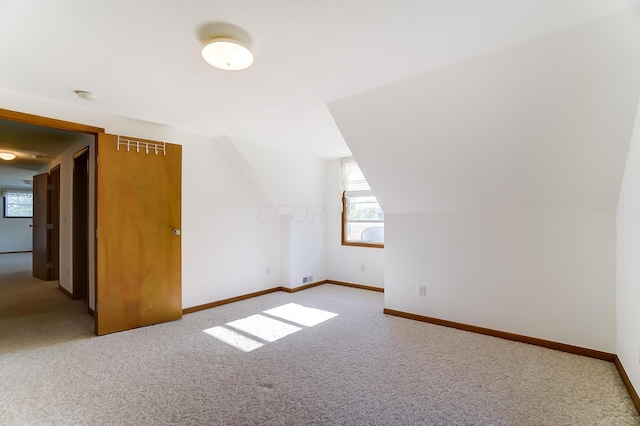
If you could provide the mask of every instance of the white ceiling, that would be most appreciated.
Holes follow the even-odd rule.
[[[291,0],[251,1],[191,0],[186,2],[149,0],[98,2],[82,0],[0,0],[0,88],[102,112],[172,126],[180,130],[215,137],[225,135],[277,148],[298,151],[324,158],[347,156],[349,151],[325,104],[383,85],[508,47],[607,15],[640,3],[636,0],[458,0],[349,0],[297,1]],[[199,33],[206,24],[219,21],[237,26],[249,34],[255,58],[255,66],[237,73],[210,68],[200,57],[201,42]],[[92,91],[97,99],[91,102],[81,101],[72,92],[77,89]]]
[[[9,151],[17,155],[16,159],[9,161],[0,160],[0,164],[10,167],[39,171],[76,142],[83,140],[89,142],[93,140],[93,136],[85,134],[29,124],[7,120],[0,119],[0,151]]]
[[[33,176],[43,169],[71,146],[80,141],[85,141],[88,145],[94,138],[90,135],[0,119],[0,151],[8,151],[18,155],[15,159],[10,161],[0,160],[0,188],[30,188],[31,184],[24,181],[31,181]]]

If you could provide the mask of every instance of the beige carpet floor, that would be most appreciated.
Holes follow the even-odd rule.
[[[514,342],[384,315],[382,294],[328,284],[293,294],[279,292],[184,316],[180,321],[99,337],[92,336],[93,322],[83,302],[72,301],[50,284],[29,278],[29,272],[9,271],[7,255],[0,256],[0,425],[150,424],[203,425],[639,425],[640,419],[613,364]],[[15,285],[25,286],[35,300],[46,299],[37,310],[10,304],[25,302]]]

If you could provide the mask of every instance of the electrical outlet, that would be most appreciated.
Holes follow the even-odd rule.
[[[419,285],[419,297],[426,297],[426,285]]]
[[[362,264],[360,269],[362,273],[366,272],[366,269],[364,264]]]

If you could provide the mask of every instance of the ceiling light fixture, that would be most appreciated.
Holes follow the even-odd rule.
[[[81,99],[90,101],[95,100],[95,96],[90,92],[82,90],[75,90],[74,93]]]
[[[0,154],[0,159],[8,161],[14,160],[16,157],[17,156],[13,153],[4,151],[1,151]]]
[[[237,41],[230,38],[215,38],[207,43],[202,50],[202,56],[205,61],[214,67],[225,70],[242,70],[247,68],[253,64],[254,60],[252,52],[246,47],[242,45]]]

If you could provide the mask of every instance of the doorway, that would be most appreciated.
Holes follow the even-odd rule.
[[[30,226],[32,230],[32,277],[49,282],[51,276],[50,249],[49,245],[50,241],[48,228],[50,207],[49,196],[49,173],[44,173],[33,176],[33,220]]]
[[[182,318],[181,257],[181,192],[182,146],[175,144],[106,134],[103,129],[0,109],[0,118],[35,124],[39,127],[60,129],[67,133],[89,134],[95,151],[85,156],[78,150],[72,159],[67,150],[61,155],[68,162],[62,163],[62,227],[61,234],[60,289],[74,297],[73,290],[78,289],[78,297],[87,287],[81,280],[88,275],[89,279],[88,291],[89,311],[94,307],[96,334],[100,335]],[[80,248],[88,240],[88,263],[73,257],[72,243],[75,237]],[[79,269],[77,284],[67,279],[74,264],[78,267],[88,264],[88,274]],[[83,222],[82,197],[88,192],[88,232]],[[79,221],[74,235],[71,216],[74,208],[79,209],[76,217]],[[89,178],[84,179],[85,157],[89,159]],[[69,195],[72,191],[77,188],[76,206]],[[77,167],[78,172],[75,178],[69,171]],[[96,167],[99,153],[101,167]]]
[[[51,179],[44,184],[44,192],[51,194],[54,201],[51,206],[49,216],[44,221],[43,226],[45,230],[54,234],[47,237],[48,259],[45,263],[46,277],[47,283],[42,283],[40,287],[45,291],[49,288],[49,282],[56,284],[58,293],[63,293],[73,299],[90,299],[92,280],[91,275],[94,259],[93,244],[87,243],[73,251],[73,232],[83,228],[88,241],[88,227],[92,225],[90,201],[94,197],[85,195],[92,189],[87,164],[93,164],[89,151],[83,149],[95,143],[96,135],[104,129],[0,109],[0,148],[16,153],[17,157],[10,166],[8,162],[0,172],[0,185],[11,187],[31,183],[33,176],[39,173]],[[76,163],[85,161],[84,174],[80,170],[75,179],[80,181],[80,196],[73,196],[74,187],[79,183],[74,183],[73,170]],[[80,282],[74,283],[73,268],[84,267],[86,272],[80,271]],[[80,217],[80,224],[74,224],[73,217],[74,201],[80,205],[74,208],[85,213],[75,213],[76,218]],[[1,174],[16,181],[3,182]],[[87,302],[83,309],[87,313]],[[80,256],[76,261],[73,256]]]

